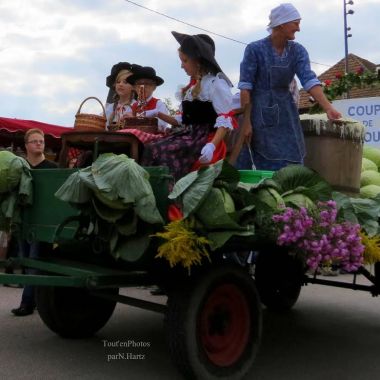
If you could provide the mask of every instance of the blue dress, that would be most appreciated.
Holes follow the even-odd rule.
[[[250,43],[246,48],[240,68],[240,80],[238,86],[240,90],[250,90],[252,107],[251,118],[253,133],[251,145],[256,168],[263,170],[276,170],[290,163],[303,163],[305,152],[304,140],[297,107],[290,92],[289,85],[296,74],[306,91],[320,83],[315,73],[311,70],[309,57],[305,48],[297,42],[288,40],[281,57],[272,46],[270,35],[263,39]],[[237,162],[238,169],[248,169],[252,166],[249,155],[243,150]]]

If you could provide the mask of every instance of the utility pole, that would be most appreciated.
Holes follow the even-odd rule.
[[[345,71],[346,75],[349,71],[348,56],[348,38],[352,37],[352,33],[348,33],[351,29],[351,28],[347,26],[347,15],[351,15],[355,12],[351,9],[347,10],[347,5],[352,5],[354,4],[353,0],[348,0],[350,1],[343,0],[344,8],[344,33],[345,53]],[[349,94],[347,91],[347,98],[349,98]]]

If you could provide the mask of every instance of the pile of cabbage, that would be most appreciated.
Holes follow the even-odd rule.
[[[329,252],[334,250],[325,248],[327,253],[322,259],[318,258],[316,265],[328,265],[330,261],[343,267],[350,271],[354,271],[362,264],[363,247],[360,233],[365,233],[367,237],[379,236],[380,196],[373,199],[354,198],[339,192],[334,192],[329,184],[315,171],[300,165],[290,165],[274,172],[271,179],[265,179],[256,184],[244,184],[239,181],[239,172],[227,163],[221,161],[195,172],[192,172],[178,181],[169,197],[181,207],[183,214],[183,219],[197,235],[206,237],[211,251],[224,247],[233,236],[242,241],[243,245],[254,247],[257,242],[261,246],[267,244],[280,244],[279,240],[283,234],[275,223],[275,218],[287,218],[287,213],[304,214],[313,219],[313,225],[308,237],[318,243],[318,235],[326,233],[322,240],[329,236],[329,224],[349,231],[350,239],[342,241],[331,236],[333,242],[343,244],[355,238],[358,257],[350,257],[344,262],[340,256],[332,259]],[[306,264],[315,269],[305,249],[301,249],[294,243],[287,243],[304,259]],[[331,219],[327,228],[325,224],[326,204],[331,210]],[[285,226],[284,233],[292,228]]]
[[[380,149],[368,145],[364,145],[363,148],[362,169],[361,173],[360,190],[360,194],[362,198],[373,198],[380,194],[380,174],[379,170],[380,166]]]
[[[31,203],[32,197],[32,178],[30,172],[30,167],[26,160],[21,157],[17,156],[11,152],[5,150],[0,152],[0,231],[9,231],[11,227],[12,223],[18,223],[20,220],[19,210],[20,212],[20,206]]]
[[[286,207],[307,208],[313,208],[318,200],[331,200],[332,192],[330,185],[312,170],[300,165],[292,165],[275,172],[272,179],[266,179],[260,183],[247,186],[241,183],[239,172],[225,161],[220,161],[215,164],[189,174],[178,181],[169,197],[181,205],[184,218],[192,218],[194,227],[210,241],[212,250],[222,247],[232,236],[251,236],[256,238],[263,239],[266,232],[261,228],[273,213]]]

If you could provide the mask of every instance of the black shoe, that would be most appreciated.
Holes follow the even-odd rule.
[[[26,316],[34,313],[34,307],[26,306],[21,306],[18,308],[12,309],[11,312],[16,316]]]

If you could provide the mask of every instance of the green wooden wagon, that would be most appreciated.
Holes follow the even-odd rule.
[[[234,260],[227,259],[230,251],[236,251],[235,243],[212,254],[212,261],[191,270],[191,275],[183,268],[170,268],[166,261],[155,259],[158,244],[152,239],[142,256],[132,251],[126,253],[127,260],[115,260],[104,248],[102,231],[94,232],[89,235],[83,232],[84,218],[77,209],[55,197],[55,192],[76,169],[61,168],[57,169],[32,170],[34,194],[33,206],[23,208],[21,231],[22,237],[30,242],[34,241],[47,243],[50,247],[39,259],[16,258],[3,262],[1,266],[36,269],[37,274],[32,275],[0,273],[0,283],[35,285],[37,310],[43,322],[55,333],[65,338],[78,338],[91,336],[104,326],[110,318],[118,302],[165,314],[164,323],[170,353],[175,364],[185,377],[204,379],[241,379],[253,364],[261,336],[261,307],[255,285],[247,266],[240,265]],[[167,214],[170,175],[165,167],[147,168],[158,208],[164,219]],[[128,296],[128,288],[136,286],[157,286],[167,297],[167,305]],[[102,153],[103,142],[95,139],[94,153]],[[123,287],[123,295],[118,292]]]
[[[185,378],[198,379],[242,379],[253,365],[261,337],[261,303],[273,310],[288,310],[295,304],[299,296],[302,285],[313,283],[371,292],[374,296],[380,294],[380,264],[375,264],[375,276],[362,267],[355,275],[352,283],[320,279],[315,276],[306,276],[304,266],[295,258],[284,253],[280,248],[263,245],[249,237],[232,238],[222,248],[212,252],[212,262],[206,261],[192,269],[190,274],[182,267],[171,268],[166,261],[156,259],[158,241],[151,238],[142,254],[131,248],[124,253],[125,260],[115,260],[107,251],[107,236],[101,228],[88,233],[85,227],[88,223],[77,209],[55,197],[55,192],[76,169],[31,170],[35,197],[32,206],[24,209],[22,215],[21,233],[23,238],[31,242],[35,241],[47,243],[51,247],[38,259],[17,258],[0,263],[1,266],[23,267],[36,269],[39,274],[31,275],[0,273],[0,284],[35,284],[37,309],[42,320],[52,331],[65,338],[78,338],[91,336],[104,326],[110,318],[118,302],[164,314],[164,323],[169,350],[174,363]],[[146,168],[150,176],[150,180],[160,213],[165,218],[167,214],[170,175],[165,167]],[[111,148],[113,144],[97,132],[90,138],[91,133],[85,133],[81,138],[72,134],[63,143],[63,149],[80,144],[80,148],[92,146],[95,155]],[[137,286],[158,286],[161,292],[167,296],[167,305],[128,296],[128,288]],[[117,139],[117,147],[125,151],[134,141],[119,141],[122,137],[111,135]],[[362,274],[371,282],[370,286],[356,283],[356,274]],[[64,155],[60,162],[64,167]],[[124,287],[123,294],[118,293]],[[137,149],[134,145],[130,150]]]

